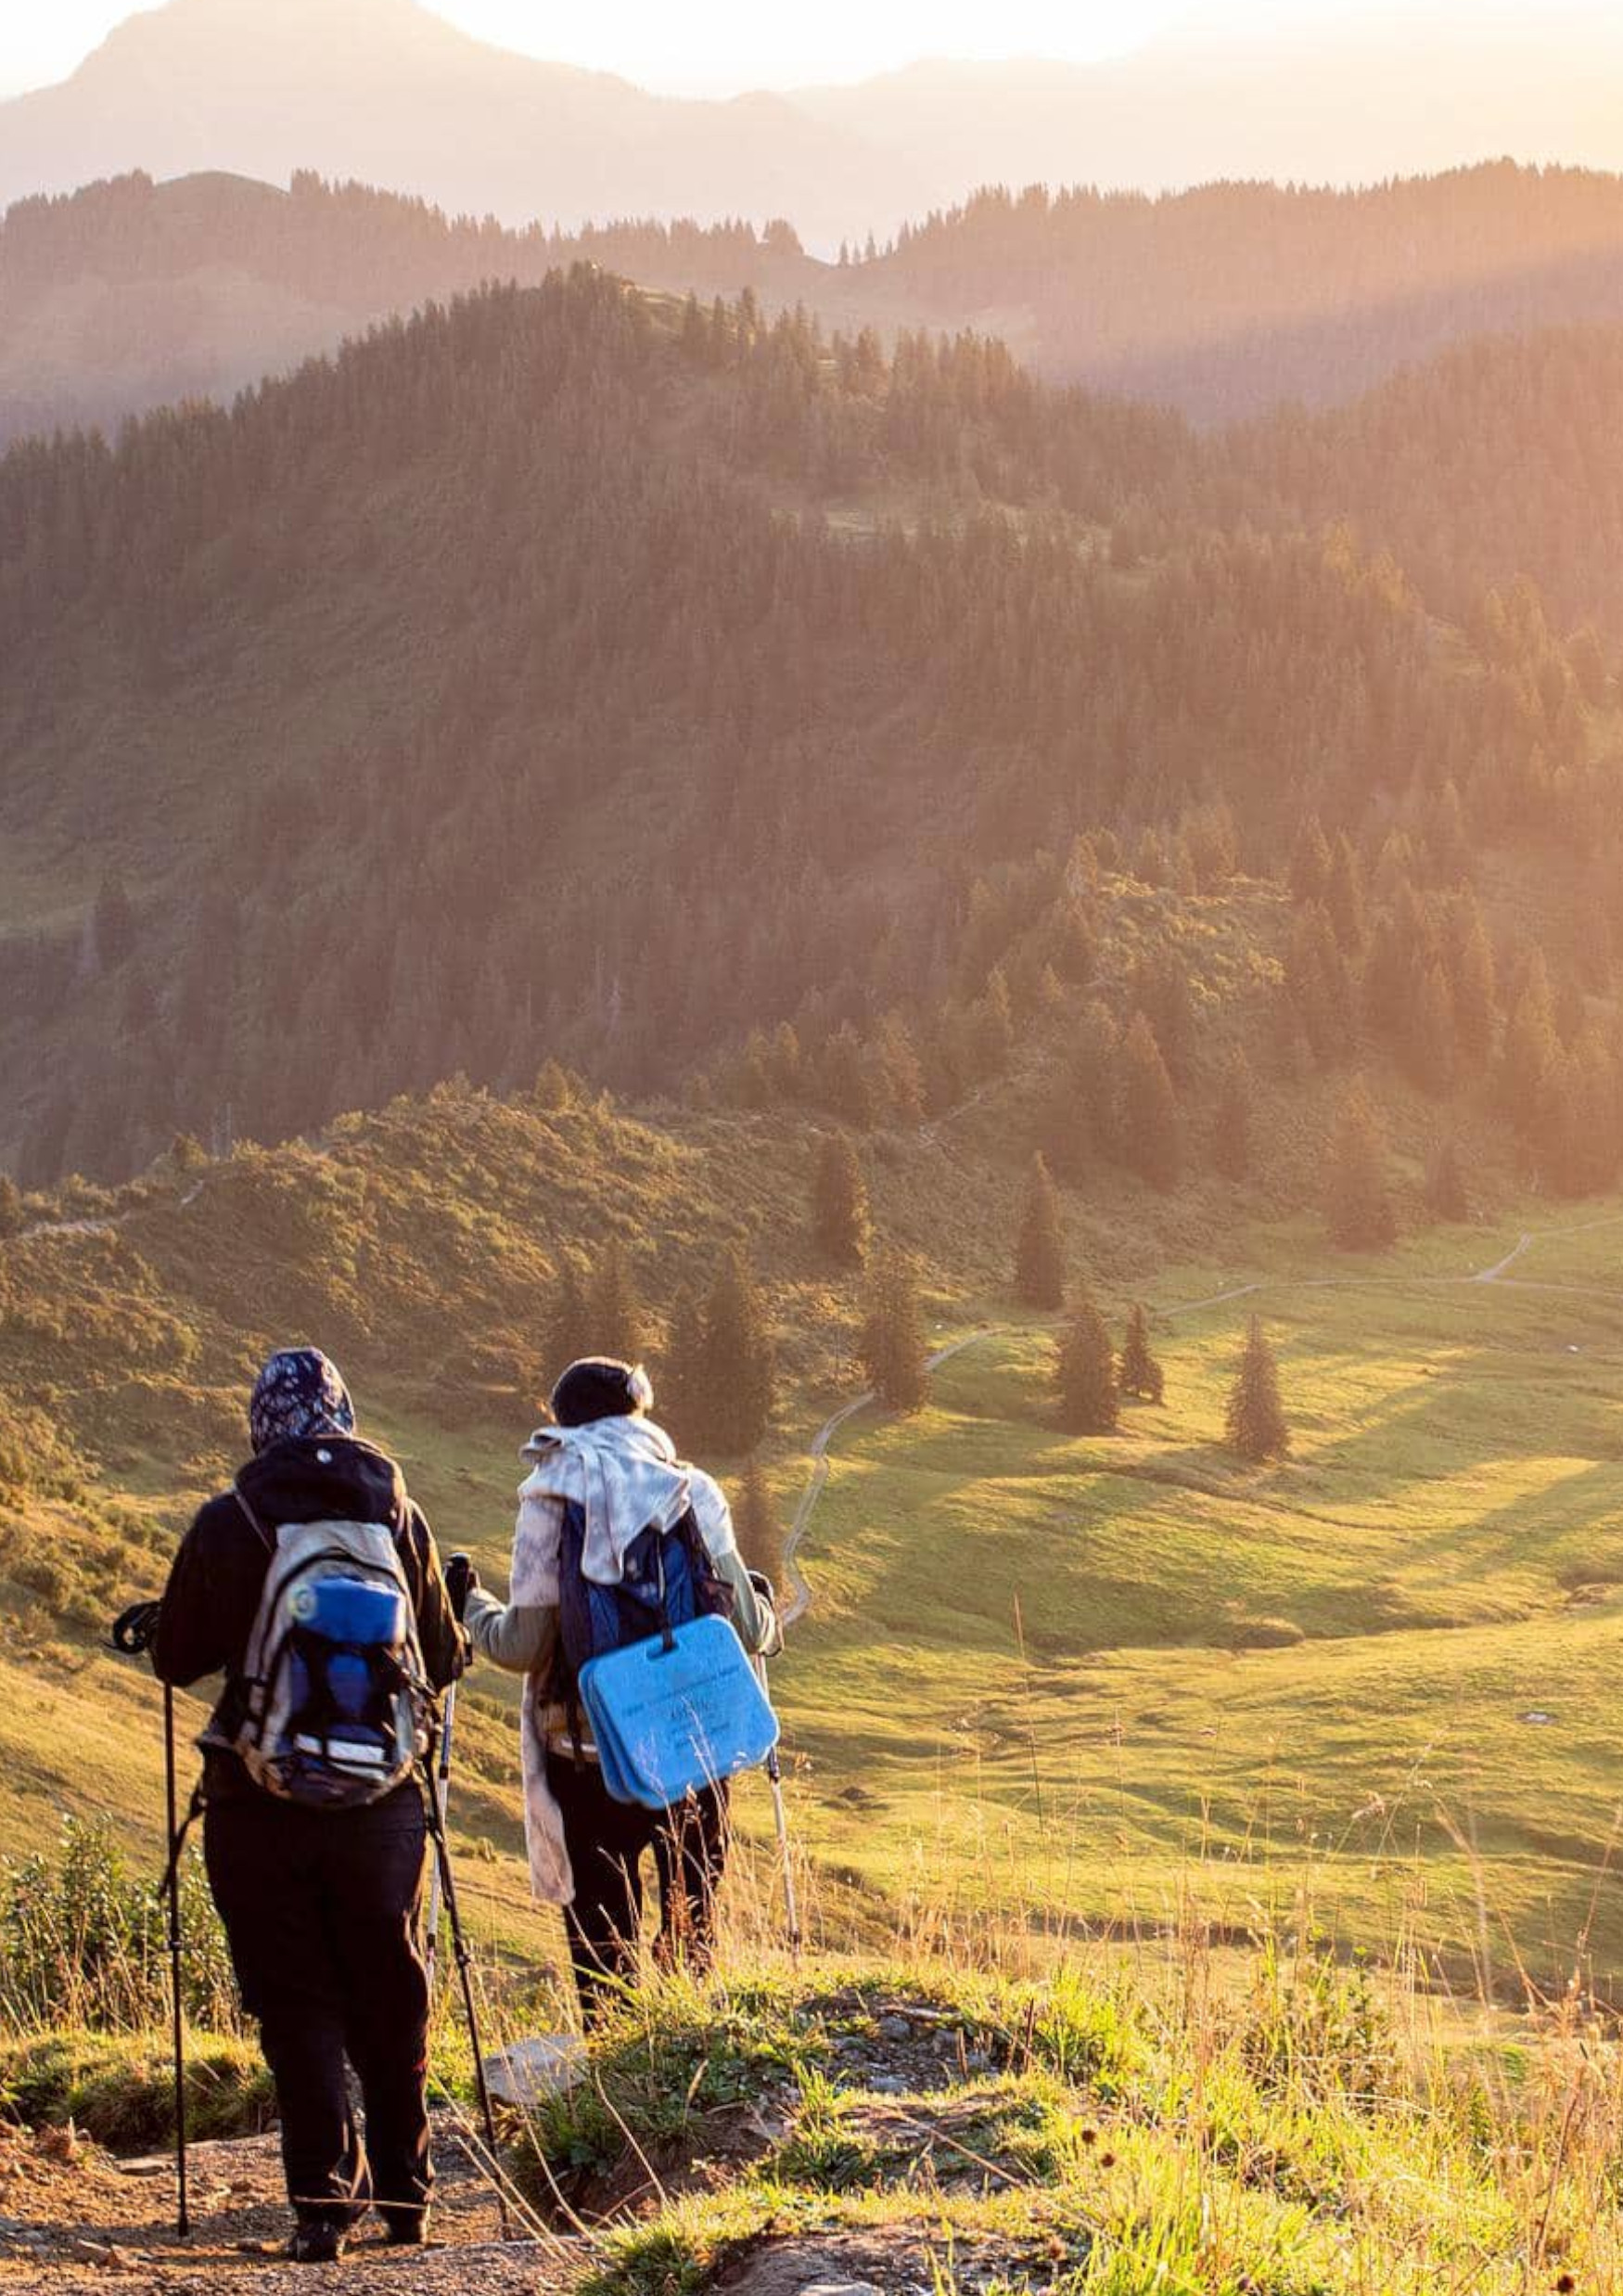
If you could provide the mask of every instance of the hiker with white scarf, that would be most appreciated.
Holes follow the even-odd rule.
[[[561,1676],[560,1583],[566,1504],[584,1512],[581,1576],[598,1587],[620,1584],[627,1548],[650,1524],[668,1530],[691,1508],[713,1571],[731,1593],[733,1623],[747,1651],[770,1655],[777,1644],[777,1622],[742,1561],[725,1496],[711,1476],[678,1459],[671,1439],[649,1418],[653,1392],[643,1368],[607,1358],[584,1358],[566,1369],[549,1398],[556,1424],[539,1429],[522,1451],[531,1469],[520,1490],[507,1606],[472,1581],[463,1618],[476,1649],[504,1669],[525,1675],[520,1743],[531,1888],[538,1898],[563,1905],[583,2023],[590,2027],[634,1979],[641,1929],[643,1857],[653,1850],[661,1905],[656,1956],[703,1969],[713,1952],[715,1904],[727,1852],[728,1790],[723,1781],[661,1813],[611,1799],[577,1708],[566,1702]]]

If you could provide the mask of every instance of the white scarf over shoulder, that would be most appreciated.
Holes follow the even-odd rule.
[[[520,1509],[514,1551],[511,1600],[523,1606],[557,1603],[558,1531],[562,1502],[574,1501],[584,1507],[585,1530],[582,1567],[588,1580],[606,1586],[620,1583],[627,1547],[651,1523],[664,1529],[676,1522],[693,1501],[693,1470],[679,1460],[670,1436],[645,1417],[619,1416],[575,1428],[548,1427],[538,1430],[523,1449],[533,1469],[519,1491]]]

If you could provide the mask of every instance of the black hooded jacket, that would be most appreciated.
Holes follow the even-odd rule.
[[[269,1538],[283,1523],[342,1520],[388,1524],[393,1531],[415,1613],[424,1662],[431,1686],[440,1690],[456,1679],[466,1661],[467,1641],[453,1614],[435,1544],[424,1515],[409,1497],[399,1467],[377,1447],[354,1437],[321,1437],[275,1442],[241,1469],[236,1481]],[[210,1732],[230,1739],[240,1719],[241,1671],[262,1595],[270,1552],[234,1489],[204,1504],[176,1554],[161,1604],[151,1660],[160,1679],[183,1687],[223,1671],[226,1681]],[[236,1758],[215,1756],[211,1764],[211,1788],[226,1785],[220,1763],[241,1777]]]

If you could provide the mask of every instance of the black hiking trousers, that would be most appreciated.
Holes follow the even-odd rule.
[[[287,2192],[300,2221],[349,2224],[375,2202],[391,2225],[423,2217],[432,2185],[426,2083],[428,1989],[418,1937],[427,1821],[419,1789],[408,1783],[374,1806],[349,1812],[317,1812],[277,1802],[251,1786],[207,1804],[203,1850],[210,1886],[224,1925],[244,2007],[259,2021],[264,2055],[276,2084]],[[364,2110],[364,2136],[352,2113],[346,2065],[354,2069]]]
[[[723,1782],[660,1813],[618,1802],[607,1793],[597,1764],[548,1751],[547,1779],[560,1810],[576,1894],[564,1912],[583,2025],[590,2031],[624,1995],[635,1976],[643,1906],[642,1860],[652,1849],[659,1894],[660,1920],[654,1951],[658,1961],[701,1972],[709,1967],[714,1953],[716,1904],[727,1856],[729,1789]]]

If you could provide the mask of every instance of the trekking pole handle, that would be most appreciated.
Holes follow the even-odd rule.
[[[450,1558],[445,1571],[445,1584],[453,1613],[458,1624],[463,1623],[469,1593],[479,1584],[478,1574],[471,1558],[466,1552],[458,1551]]]
[[[131,1604],[114,1621],[109,1631],[109,1647],[123,1656],[139,1656],[148,1650],[156,1635],[161,1607],[160,1601],[148,1599]]]

